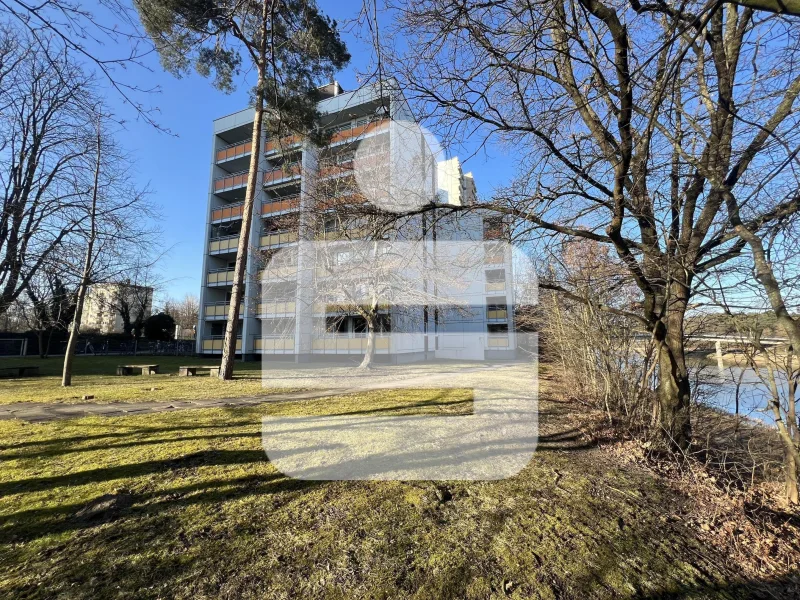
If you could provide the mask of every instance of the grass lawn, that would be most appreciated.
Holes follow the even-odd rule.
[[[0,379],[0,404],[28,401],[73,403],[82,401],[83,395],[94,395],[93,402],[134,401],[156,401],[261,395],[276,392],[262,386],[260,361],[236,362],[234,381],[224,382],[204,376],[194,378],[176,377],[180,365],[219,365],[219,358],[208,359],[192,357],[150,356],[77,356],[74,362],[73,386],[64,389],[60,384],[63,365],[63,357],[40,359],[35,357],[15,359],[3,359],[0,366],[34,365],[39,366],[40,376],[17,379]],[[116,367],[121,364],[159,364],[161,374],[152,376],[116,376]]]
[[[0,597],[40,599],[171,598],[201,599],[366,598],[442,599],[451,598],[610,598],[715,597],[723,583],[721,561],[682,522],[663,520],[686,500],[660,486],[648,473],[623,466],[582,441],[572,414],[560,404],[541,404],[539,451],[526,469],[513,479],[491,482],[306,482],[290,479],[274,469],[261,449],[260,417],[266,413],[286,415],[364,413],[365,417],[406,413],[465,413],[471,410],[471,391],[403,390],[236,409],[206,409],[117,418],[88,418],[34,425],[9,420],[0,424]]]

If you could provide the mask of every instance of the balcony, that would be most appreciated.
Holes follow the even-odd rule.
[[[503,348],[507,348],[510,346],[509,337],[508,335],[502,335],[490,334],[487,340],[487,344],[488,348],[492,349]]]
[[[243,202],[232,204],[212,210],[211,217],[212,222],[229,221],[227,220],[241,219],[243,210]]]
[[[275,232],[264,235],[261,236],[260,245],[263,248],[275,247],[295,242],[298,240],[298,231],[286,231],[284,232]]]
[[[347,161],[337,164],[333,164],[321,166],[319,170],[319,176],[321,179],[338,177],[354,173],[354,160]]]
[[[500,321],[507,320],[508,316],[508,313],[507,309],[493,309],[489,308],[491,309],[487,309],[487,320],[494,321]]]
[[[484,255],[484,264],[491,265],[500,265],[504,264],[505,260],[505,254],[503,249],[491,248],[492,249],[487,248]]]
[[[295,342],[294,338],[278,336],[254,336],[254,351],[269,354],[294,353]]]
[[[284,137],[279,140],[268,140],[265,144],[265,154],[268,156],[281,154],[283,153],[300,147],[302,143],[301,137],[296,135],[293,135]]]
[[[261,208],[261,215],[271,215],[297,209],[299,206],[299,196],[296,195],[285,198],[268,201],[263,202]]]
[[[374,121],[367,124],[338,131],[332,135],[330,144],[331,146],[346,143],[351,141],[380,133],[389,128],[390,119],[383,119],[378,121]]]
[[[237,251],[239,240],[239,234],[214,238],[211,238],[209,242],[209,254],[223,254]]]
[[[224,338],[224,336],[211,336],[202,340],[202,351],[206,353],[222,353]],[[237,336],[236,345],[236,351],[241,352],[242,343],[241,336]]]
[[[252,140],[249,139],[244,141],[231,144],[216,151],[215,159],[217,164],[245,157],[250,155],[252,150]]]
[[[214,179],[214,192],[216,193],[224,191],[242,188],[247,186],[248,170],[246,170],[235,173]]]
[[[264,173],[263,182],[263,186],[269,186],[287,182],[299,178],[301,171],[301,166],[299,162],[294,162],[273,170]]]
[[[227,320],[230,307],[230,302],[215,302],[213,303],[208,303],[204,305],[204,316],[205,320]],[[244,310],[244,304],[242,303],[239,310],[239,317],[241,320]]]
[[[207,274],[207,286],[229,286],[233,284],[234,274],[234,269],[224,268],[226,269],[220,269],[209,271]]]
[[[492,292],[501,292],[506,290],[506,281],[490,281],[485,283],[485,290],[487,293]]]
[[[312,345],[312,352],[319,354],[363,354],[366,350],[368,341],[366,333],[360,333],[353,337],[339,336],[322,338],[313,340]],[[390,347],[390,340],[388,335],[375,334],[375,351],[379,353],[387,353]]]
[[[297,265],[269,265],[258,273],[258,277],[260,281],[285,281],[289,280],[293,281],[296,279],[297,271]]]
[[[280,302],[263,302],[258,304],[257,310],[257,314],[259,317],[266,316],[272,317],[277,316],[295,315],[296,303],[291,301],[284,301]]]

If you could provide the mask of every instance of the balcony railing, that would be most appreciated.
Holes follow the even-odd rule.
[[[272,247],[294,242],[298,240],[298,231],[289,231],[287,232],[276,232],[264,235],[261,236],[260,244],[262,248],[265,247]]]
[[[315,353],[331,354],[346,353],[364,353],[367,347],[368,341],[366,334],[362,334],[357,337],[334,336],[321,338],[313,340],[312,345],[312,351]],[[378,352],[385,352],[389,350],[390,344],[390,339],[388,335],[384,334],[375,334],[375,350]]]
[[[211,221],[217,221],[227,219],[234,219],[242,217],[243,207],[243,202],[232,204],[212,210]]]
[[[505,309],[487,309],[487,320],[506,320],[508,317],[508,311]]]
[[[261,211],[262,215],[272,214],[295,209],[299,207],[299,196],[292,196],[290,197],[264,202],[262,204]]]
[[[298,163],[292,163],[264,173],[263,182],[265,186],[271,185],[279,182],[285,179],[291,179],[300,175],[301,171],[301,165]]]
[[[374,121],[364,125],[353,127],[339,131],[333,134],[331,138],[331,144],[337,144],[349,141],[356,138],[379,132],[389,127],[389,119],[383,119],[378,121]]]
[[[221,149],[216,152],[216,162],[221,162],[245,156],[251,153],[252,149],[252,141],[248,139],[244,141],[231,144]]]
[[[321,166],[319,170],[319,178],[325,178],[345,175],[354,173],[354,161],[351,160],[337,164],[332,164]]]
[[[239,240],[239,234],[214,238],[211,238],[209,244],[209,253],[220,253],[233,251],[237,251]]]
[[[256,335],[254,338],[253,351],[267,353],[290,353],[294,351],[295,341],[293,337],[277,336],[264,335],[260,336]]]
[[[485,287],[486,292],[492,292],[505,291],[506,287],[506,281],[492,281],[490,282],[486,282]]]
[[[493,265],[502,264],[505,262],[505,257],[503,251],[487,251],[484,257],[484,263]]]
[[[232,285],[234,277],[234,269],[229,269],[220,269],[209,271],[207,274],[207,285],[213,286],[222,285]]]
[[[502,334],[504,335],[489,335],[487,340],[487,344],[489,348],[508,348],[510,344],[508,335]]]
[[[246,170],[217,178],[214,182],[214,192],[219,192],[228,189],[232,189],[247,186],[248,170]]]
[[[269,265],[258,273],[259,280],[264,281],[294,280],[297,273],[297,265],[284,265],[278,266]]]
[[[302,143],[300,136],[294,135],[286,136],[278,140],[268,140],[265,144],[265,153],[268,155],[296,148]]]
[[[258,304],[257,309],[257,315],[268,315],[272,316],[277,315],[295,314],[296,307],[296,303],[291,301],[285,301],[281,302],[263,302]]]
[[[202,340],[202,348],[204,352],[222,352],[224,339],[224,336],[210,336]],[[242,344],[241,335],[238,335],[236,341],[236,350],[241,351]]]
[[[215,302],[213,303],[206,303],[204,306],[204,314],[205,318],[211,320],[226,319],[228,315],[230,307],[230,302]],[[242,303],[239,310],[239,318],[242,318],[244,310],[244,304]]]

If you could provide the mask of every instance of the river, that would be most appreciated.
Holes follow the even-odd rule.
[[[732,414],[737,414],[737,396],[738,398],[738,414],[772,425],[775,421],[772,412],[768,407],[769,394],[766,386],[754,369],[737,367],[725,367],[722,371],[716,366],[707,365],[702,367],[696,367],[693,374],[702,382],[700,388],[701,397],[703,402],[709,405],[726,411]],[[780,373],[776,373],[781,393],[786,394],[786,378]],[[762,374],[766,374],[766,369],[761,369]]]

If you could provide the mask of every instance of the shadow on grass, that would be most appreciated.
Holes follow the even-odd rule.
[[[22,511],[0,518],[0,536],[8,546],[8,556],[27,557],[33,579],[11,579],[4,589],[12,597],[53,597],[67,585],[75,597],[123,597],[222,596],[219,586],[226,586],[227,597],[254,596],[273,598],[304,595],[322,598],[334,590],[339,597],[366,597],[379,594],[389,580],[396,587],[388,597],[415,597],[423,600],[467,597],[470,586],[482,578],[494,582],[498,598],[506,594],[504,581],[514,581],[514,597],[606,598],[791,598],[793,579],[739,581],[712,548],[703,547],[687,527],[660,524],[659,511],[669,510],[670,495],[659,501],[627,493],[611,500],[601,477],[605,466],[590,462],[583,452],[553,462],[566,472],[561,484],[541,477],[550,470],[546,458],[511,480],[475,484],[468,495],[455,492],[450,501],[421,509],[403,500],[410,485],[354,482],[331,488],[319,505],[293,507],[291,502],[330,482],[293,480],[272,469],[261,449],[247,450],[207,450],[182,456],[0,484],[0,494],[48,491],[116,480],[134,489],[120,489],[110,495],[126,499],[87,513],[96,500]],[[591,448],[578,427],[563,427],[539,438],[539,451],[550,456]],[[95,439],[206,429],[211,434],[190,439],[260,436],[259,432],[214,432],[231,424],[132,429],[129,433],[85,437]],[[252,562],[265,548],[266,532],[303,542],[281,548],[282,563]],[[300,587],[321,564],[332,565],[336,589]],[[320,532],[314,515],[330,508],[342,518]],[[170,487],[153,490],[151,482],[135,478],[164,474]],[[455,545],[448,535],[465,527],[470,531],[469,544]],[[376,501],[367,512],[352,501],[360,495],[375,494]],[[196,514],[187,510],[201,505],[208,524],[191,528]],[[25,543],[54,535],[32,554],[24,554]],[[450,557],[433,572],[426,561],[438,552]],[[102,446],[107,449],[156,443],[146,439]],[[505,563],[497,548],[506,544],[514,550],[514,560]],[[269,578],[279,572],[293,587],[281,588]],[[415,535],[426,544],[418,552],[408,553]],[[226,471],[234,474],[248,467],[262,472],[222,478]],[[217,468],[216,476],[200,481],[205,467]],[[250,510],[242,499],[268,498]],[[363,537],[348,537],[346,528],[365,529]],[[581,478],[588,478],[594,485],[584,490]],[[85,531],[67,539],[59,535]]]

